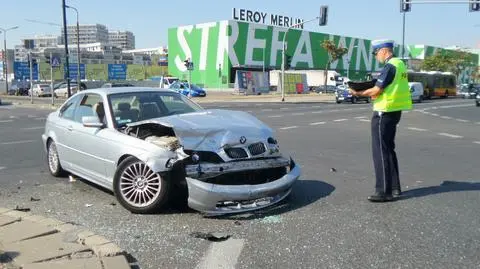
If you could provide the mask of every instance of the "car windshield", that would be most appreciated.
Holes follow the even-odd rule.
[[[113,112],[115,125],[119,128],[123,127],[130,123],[145,120],[167,116],[194,112],[203,110],[204,109],[192,102],[187,98],[177,93],[169,92],[129,92],[125,93],[117,93],[108,95],[109,102]]]

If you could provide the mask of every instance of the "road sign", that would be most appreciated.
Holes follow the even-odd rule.
[[[30,79],[30,71],[29,62],[14,62],[14,79],[18,80],[29,79]],[[33,72],[32,77],[33,75],[33,80],[38,80],[38,64],[34,62],[32,70]]]
[[[71,64],[70,62],[69,66],[69,70],[70,80],[77,80],[77,76],[78,68],[77,64]],[[80,64],[80,79],[85,79],[85,64]],[[64,67],[64,78],[66,79],[67,68],[65,64]]]
[[[127,65],[125,64],[108,64],[108,80],[126,80],[127,69]]]
[[[52,56],[51,62],[51,66],[54,67],[59,67],[60,65],[60,57],[56,56]]]

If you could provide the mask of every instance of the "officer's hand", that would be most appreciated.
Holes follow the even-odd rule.
[[[357,92],[349,88],[349,93],[353,96],[357,96]]]

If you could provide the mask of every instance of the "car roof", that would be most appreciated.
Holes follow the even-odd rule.
[[[98,94],[107,95],[121,93],[142,92],[161,92],[172,93],[176,93],[176,92],[169,89],[158,88],[150,87],[117,87],[113,88],[102,88],[88,89],[80,92],[83,93],[94,93]]]

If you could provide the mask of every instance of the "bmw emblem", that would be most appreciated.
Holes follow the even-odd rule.
[[[239,141],[240,141],[241,144],[245,144],[247,140],[245,136],[241,136]]]

